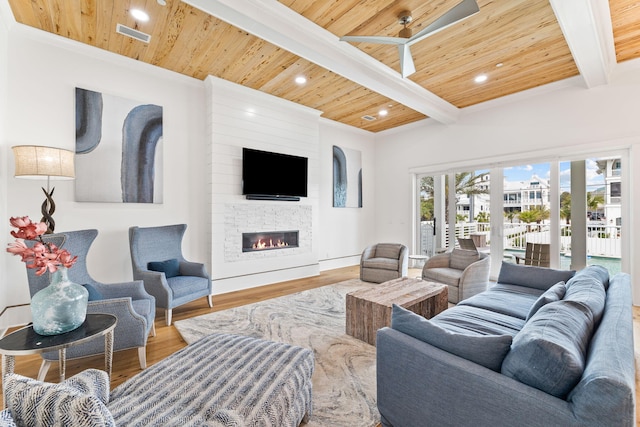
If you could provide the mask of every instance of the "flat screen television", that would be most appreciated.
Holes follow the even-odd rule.
[[[308,159],[303,157],[252,149],[244,147],[243,151],[242,166],[242,192],[248,199],[281,200],[297,201],[301,197],[307,197],[307,181]]]

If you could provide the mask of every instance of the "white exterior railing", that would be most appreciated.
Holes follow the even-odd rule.
[[[621,258],[622,254],[620,232],[621,227],[613,225],[595,225],[587,225],[587,255],[594,256]],[[539,243],[550,243],[550,224],[533,224],[504,222],[503,239],[503,247],[507,250],[525,250],[526,242]],[[490,223],[456,223],[455,238],[469,238],[473,235],[484,234],[488,246],[490,243]],[[431,256],[436,248],[434,246],[433,225],[431,221],[422,221],[420,241],[423,254]],[[561,225],[560,253],[571,253],[571,225]],[[447,233],[446,247],[450,247]]]

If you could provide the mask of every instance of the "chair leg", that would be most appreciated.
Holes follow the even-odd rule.
[[[44,381],[47,373],[52,363],[52,361],[45,360],[43,359],[41,366],[38,373],[37,380],[40,381]]]
[[[150,335],[153,337],[157,336],[156,335],[156,333],[155,320],[152,325],[151,331]]]
[[[168,326],[170,326],[172,321],[172,309],[167,309],[165,310],[166,324]]]
[[[141,369],[145,369],[146,367],[146,346],[142,346],[144,347],[138,347],[138,354],[140,366]]]
[[[211,309],[213,306],[212,295],[208,295],[207,298],[208,304]]]

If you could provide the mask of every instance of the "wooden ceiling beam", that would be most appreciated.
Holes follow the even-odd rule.
[[[564,35],[578,69],[588,88],[608,84],[611,71],[616,63],[616,58],[609,4],[607,0],[549,0]]]
[[[404,79],[396,72],[348,43],[340,42],[337,36],[317,25],[275,0],[250,0],[239,2],[235,0],[183,0],[187,3],[228,23],[327,69],[371,90],[445,124],[452,124],[459,118],[460,109],[408,79]]]

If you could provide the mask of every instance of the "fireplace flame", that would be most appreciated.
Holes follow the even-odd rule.
[[[286,242],[279,239],[274,243],[272,239],[269,239],[268,243],[263,239],[261,239],[257,241],[257,242],[253,244],[252,248],[255,249],[268,249],[272,248],[285,247],[290,245]]]

